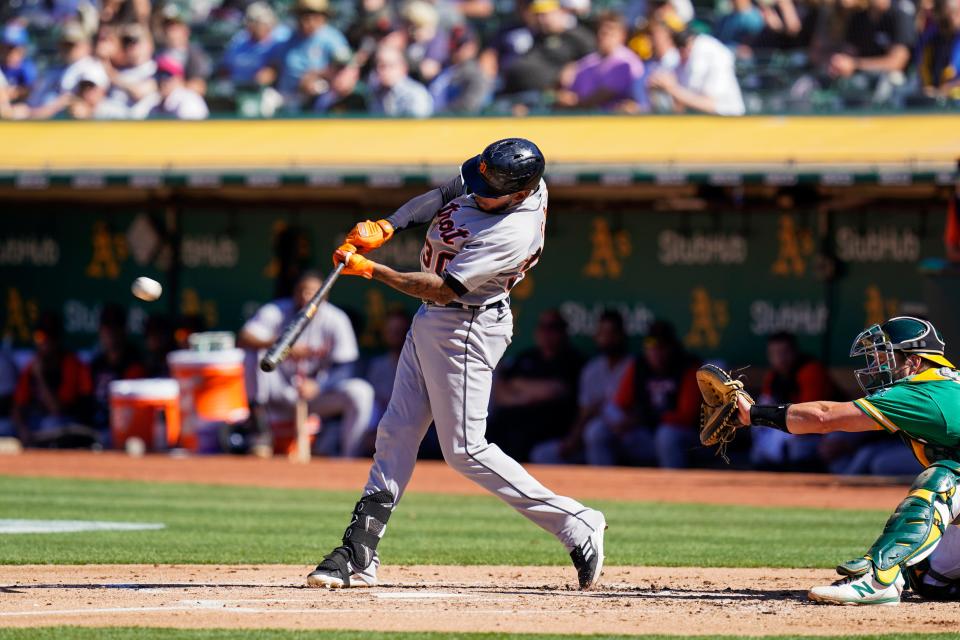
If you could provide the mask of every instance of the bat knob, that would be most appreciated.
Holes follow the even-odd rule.
[[[278,363],[275,361],[266,357],[265,357],[259,362],[260,369],[264,372],[273,372],[276,368]]]

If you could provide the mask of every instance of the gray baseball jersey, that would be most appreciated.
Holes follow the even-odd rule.
[[[420,257],[421,271],[436,273],[458,294],[457,303],[473,306],[488,305],[505,299],[511,290],[538,261],[543,250],[548,194],[546,185],[542,179],[537,189],[521,203],[502,212],[489,213],[478,208],[472,194],[464,193],[463,181],[457,178],[425,196],[424,202],[411,201],[388,219],[398,230],[418,222],[430,222]]]
[[[399,500],[413,472],[419,446],[432,420],[445,458],[452,467],[509,504],[526,517],[557,537],[570,551],[603,525],[603,515],[572,499],[555,494],[532,477],[522,466],[485,439],[486,419],[494,370],[512,338],[513,320],[509,305],[486,306],[505,298],[527,269],[535,265],[543,249],[547,191],[544,183],[522,203],[503,212],[487,213],[477,208],[473,196],[464,193],[463,182],[458,178],[407,203],[387,219],[399,230],[415,224],[430,223],[421,257],[421,270],[440,274],[459,296],[457,301],[471,308],[455,308],[424,304],[417,312],[402,350],[390,402],[379,424],[374,462],[364,492],[366,496],[387,489]],[[374,574],[379,561],[378,557],[365,571]]]

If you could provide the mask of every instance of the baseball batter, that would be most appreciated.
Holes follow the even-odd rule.
[[[867,365],[855,373],[866,396],[853,402],[807,402],[790,405],[753,406],[747,396],[739,391],[736,399],[739,423],[768,426],[797,434],[886,430],[901,436],[925,470],[918,475],[905,498],[889,518],[882,533],[865,555],[837,566],[841,579],[833,584],[811,588],[808,595],[811,600],[824,603],[866,605],[897,604],[906,585],[917,594],[932,599],[960,599],[960,528],[956,524],[960,515],[960,372],[944,356],[945,342],[929,321],[912,317],[897,317],[864,330],[854,341],[850,356],[865,356]]]
[[[461,166],[460,176],[438,188],[411,200],[385,220],[359,222],[333,256],[334,264],[346,263],[344,273],[375,279],[425,302],[415,316],[401,354],[391,400],[378,426],[375,455],[369,478],[341,542],[307,577],[308,585],[332,588],[374,586],[379,562],[377,547],[388,521],[411,476],[421,440],[433,420],[445,459],[451,466],[498,497],[557,538],[570,552],[582,590],[596,585],[603,565],[604,515],[572,499],[554,494],[530,475],[522,466],[485,439],[486,419],[493,371],[511,341],[513,325],[508,293],[538,261],[543,250],[548,194],[542,177],[545,165],[541,151],[529,140],[514,138],[497,141]],[[401,273],[361,255],[389,240],[395,232],[429,222],[419,272]]]

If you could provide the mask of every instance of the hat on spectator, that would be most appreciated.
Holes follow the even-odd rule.
[[[304,13],[312,13],[329,14],[329,4],[328,0],[297,0],[293,10],[294,12],[299,14]]]
[[[3,29],[2,44],[12,47],[25,47],[28,43],[28,37],[26,29],[22,26],[18,24],[9,24]]]
[[[104,67],[98,63],[95,64],[85,65],[77,76],[77,85],[78,89],[84,82],[102,88],[108,88],[110,85],[110,80]]]
[[[175,58],[171,56],[161,56],[156,61],[156,76],[164,75],[182,78],[184,77],[185,73],[183,65]]]
[[[413,0],[407,4],[403,9],[402,15],[405,20],[415,27],[420,28],[430,28],[434,27],[438,24],[439,18],[437,10],[432,4],[423,0]]]
[[[75,44],[89,40],[89,35],[80,23],[76,22],[66,22],[63,27],[60,34],[60,42]]]
[[[266,2],[259,0],[250,4],[247,8],[245,14],[245,22],[253,24],[276,24],[276,15],[270,5]]]
[[[549,13],[561,9],[561,6],[559,0],[534,0],[530,5],[530,11],[535,14]]]
[[[178,22],[188,24],[189,22],[187,11],[177,3],[169,3],[162,9],[161,14],[164,22]]]

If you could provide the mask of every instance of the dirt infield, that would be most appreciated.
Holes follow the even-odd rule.
[[[303,587],[302,577],[309,568],[289,566],[220,567],[204,566],[90,566],[0,567],[0,626],[22,626],[60,624],[93,626],[130,625],[183,627],[402,630],[598,633],[742,634],[746,635],[931,632],[960,628],[960,609],[953,603],[934,604],[908,600],[897,607],[849,608],[807,604],[799,588],[830,579],[829,572],[805,570],[610,568],[601,590],[585,593],[572,590],[573,568],[537,567],[386,567],[381,571],[382,587],[334,592]]]
[[[0,566],[0,626],[67,625],[102,626],[144,625],[201,628],[256,628],[539,632],[781,635],[791,633],[822,635],[937,631],[960,628],[960,609],[953,603],[936,604],[907,599],[901,606],[858,609],[812,605],[803,598],[807,587],[834,579],[828,570],[607,567],[600,591],[584,593],[573,590],[573,567],[382,567],[380,588],[332,592],[303,587],[306,566],[168,566],[118,565],[50,566]],[[829,476],[569,467],[535,468],[536,475],[555,490],[584,498],[773,506],[891,508],[905,495],[903,485],[878,481],[855,483]],[[316,460],[306,467],[278,459],[149,456],[137,459],[120,454],[33,452],[0,458],[0,474],[266,486],[271,487],[359,490],[367,476],[368,461]],[[463,494],[482,492],[441,463],[421,463],[414,475],[410,491]]]
[[[557,492],[585,499],[615,499],[619,500],[830,508],[870,508],[891,509],[905,496],[905,485],[874,479],[854,479],[823,475],[700,471],[670,471],[654,469],[581,467],[573,466],[529,466],[537,478]],[[305,466],[293,464],[282,458],[262,459],[247,457],[214,456],[175,458],[158,454],[136,459],[120,453],[30,452],[19,455],[0,457],[0,475],[14,475],[135,480],[161,482],[175,482],[359,491],[366,480],[370,462],[365,460],[318,459]],[[408,491],[469,495],[484,494],[484,490],[459,475],[442,462],[421,461],[416,468]]]

